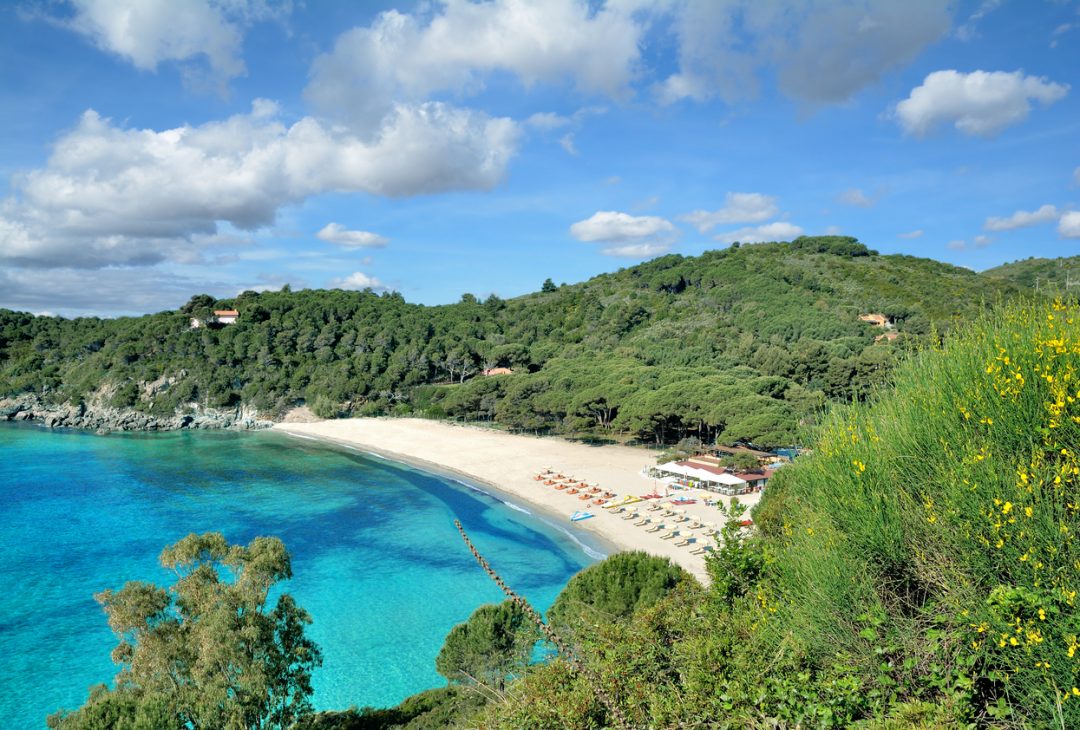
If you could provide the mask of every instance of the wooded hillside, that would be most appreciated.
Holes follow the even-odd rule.
[[[764,445],[791,444],[799,424],[813,417],[829,399],[856,399],[885,378],[901,349],[942,332],[1020,291],[1013,283],[927,259],[879,255],[849,237],[803,237],[793,242],[737,246],[692,257],[670,255],[608,275],[508,300],[464,295],[458,304],[431,307],[407,303],[400,294],[317,290],[246,293],[225,301],[196,295],[182,309],[134,318],[69,320],[0,310],[0,397],[32,392],[53,403],[91,399],[162,415],[196,408],[247,405],[273,417],[303,402],[323,417],[395,413],[494,421],[509,429],[583,433],[668,443],[692,435],[707,441],[748,439]],[[237,309],[236,324],[192,328],[191,319],[212,322],[214,309]],[[868,313],[884,314],[889,330],[858,319]],[[482,370],[497,367],[512,369],[513,374],[484,377]]]

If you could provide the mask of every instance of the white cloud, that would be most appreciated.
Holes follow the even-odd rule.
[[[92,316],[141,315],[146,313],[178,308],[195,293],[208,292],[223,296],[237,289],[236,284],[176,275],[158,270],[122,267],[104,269],[88,275],[86,271],[68,268],[52,269],[48,271],[0,267],[0,306],[22,311],[52,311],[64,316]]]
[[[776,216],[779,212],[776,197],[758,193],[726,193],[724,206],[714,211],[697,210],[679,217],[679,219],[691,223],[703,234],[718,225],[737,223],[752,223],[764,221]]]
[[[837,225],[829,225],[824,230],[824,234],[832,236],[833,235],[840,235],[844,232],[841,227]]]
[[[609,247],[602,249],[602,253],[610,256],[642,259],[647,258],[651,258],[667,252],[670,248],[670,244],[658,243],[642,243],[640,244],[628,244]]]
[[[1059,40],[1060,36],[1075,28],[1080,27],[1080,24],[1076,23],[1064,23],[1058,25],[1051,34],[1050,48],[1057,48],[1059,44]]]
[[[963,134],[989,137],[996,135],[1009,126],[1027,119],[1033,100],[1047,106],[1065,97],[1070,87],[1066,84],[1058,84],[1040,77],[1026,76],[1021,72],[995,72],[977,71],[966,74],[952,69],[930,73],[921,85],[912,90],[908,98],[898,103],[895,108],[895,116],[906,133],[922,137],[939,125],[951,123]]]
[[[916,239],[921,237],[924,235],[924,231],[921,229],[917,229],[912,231],[898,234],[898,237],[904,239]]]
[[[853,188],[844,191],[838,195],[838,200],[842,203],[857,207],[869,208],[874,206],[876,201],[868,196],[860,189]]]
[[[726,243],[733,243],[737,241],[743,243],[756,243],[791,240],[803,234],[804,230],[799,226],[787,222],[780,221],[754,227],[746,227],[716,236],[715,240]]]
[[[1058,218],[1059,212],[1055,205],[1045,204],[1037,210],[1029,212],[1021,210],[1017,211],[1007,218],[997,217],[988,217],[984,224],[984,229],[988,231],[1006,231],[1051,222]]]
[[[386,237],[367,231],[349,230],[338,224],[331,222],[322,228],[315,236],[321,240],[338,245],[353,248],[359,247],[378,248],[385,247],[390,240]]]
[[[1072,211],[1062,215],[1060,219],[1057,231],[1062,238],[1069,238],[1071,239],[1080,238],[1080,212]]]
[[[983,0],[978,9],[970,15],[967,21],[956,28],[955,36],[962,41],[969,41],[979,36],[977,29],[977,25],[984,17],[998,8],[1002,4],[1003,0]]]
[[[142,70],[153,71],[163,62],[205,62],[215,78],[228,79],[242,74],[246,71],[241,55],[244,28],[255,21],[283,16],[292,10],[290,3],[271,3],[260,0],[187,0],[178,3],[170,0],[70,0],[75,14],[63,24],[86,37],[100,49],[118,55]]]
[[[966,250],[967,245],[965,240],[952,240],[947,243],[946,246],[948,249],[958,251]]]
[[[990,245],[994,241],[993,237],[984,235],[977,235],[973,237],[972,242],[976,248],[984,248]]]
[[[485,76],[498,71],[515,75],[527,88],[539,82],[571,81],[581,90],[626,99],[640,51],[638,45],[645,28],[618,8],[595,8],[579,0],[496,0],[478,4],[453,0],[437,6],[428,18],[392,10],[381,13],[369,27],[355,27],[339,35],[332,51],[315,59],[305,97],[324,113],[361,131],[374,128],[396,101],[419,101],[441,91],[471,96],[484,88]]]
[[[577,155],[578,151],[574,143],[574,137],[572,133],[567,133],[559,139],[559,144],[568,154]]]
[[[541,112],[533,114],[525,120],[525,125],[529,127],[547,131],[558,129],[571,124],[573,120],[569,117],[551,112]]]
[[[570,228],[571,234],[580,241],[590,242],[603,241],[628,241],[660,235],[672,236],[678,231],[671,222],[656,216],[632,216],[626,213],[611,211],[599,211],[588,219],[572,224]]]
[[[678,236],[679,231],[669,220],[655,216],[633,216],[625,213],[613,211],[599,211],[588,219],[572,224],[569,232],[577,239],[584,242],[599,242],[615,244],[601,250],[605,255],[642,258],[654,256],[667,251]]]
[[[378,279],[361,272],[355,272],[346,277],[331,279],[328,285],[332,288],[348,290],[356,290],[371,289],[374,291],[387,291],[391,289]]]
[[[398,105],[371,141],[361,140],[348,131],[307,116],[289,127],[276,120],[276,105],[260,99],[250,113],[195,127],[187,126],[162,131],[120,128],[91,110],[85,113],[76,127],[58,140],[46,166],[18,176],[12,197],[0,202],[0,230],[5,235],[0,260],[16,265],[90,267],[149,264],[183,256],[204,237],[214,234],[221,220],[246,231],[272,224],[280,207],[326,191],[359,192],[394,197],[467,189],[489,189],[499,182],[516,147],[519,132],[515,122],[432,102],[414,106]]]
[[[1080,167],[1077,167],[1074,171],[1073,175],[1074,181],[1077,185],[1080,185]]]
[[[951,20],[947,4],[934,0],[809,0],[797,4],[748,0],[689,0],[676,5],[674,27],[679,40],[679,70],[658,86],[658,97],[665,103],[687,98],[702,101],[718,95],[728,103],[756,95],[761,70],[775,66],[781,90],[790,97],[812,103],[845,102],[861,89],[878,81],[884,73],[915,58],[922,49],[947,33]]]

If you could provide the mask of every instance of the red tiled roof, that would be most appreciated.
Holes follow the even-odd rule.
[[[691,463],[691,461],[678,461],[677,465],[697,469],[710,473],[719,475],[727,473],[727,470],[722,468],[696,463]]]
[[[761,471],[743,472],[736,473],[733,475],[748,482],[753,481],[757,481],[771,478],[774,472],[771,470],[766,469]]]
[[[238,316],[239,312],[236,310],[215,310],[214,313],[215,316]]]

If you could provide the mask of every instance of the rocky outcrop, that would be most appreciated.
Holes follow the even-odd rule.
[[[242,406],[232,410],[198,408],[189,413],[179,413],[168,416],[158,416],[132,410],[83,404],[47,404],[35,395],[23,395],[14,398],[0,399],[0,421],[37,421],[49,428],[78,428],[102,432],[119,431],[168,431],[184,429],[212,429],[257,430],[271,427],[273,422],[259,417],[258,411]]]

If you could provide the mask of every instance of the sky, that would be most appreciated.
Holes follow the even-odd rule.
[[[0,307],[63,316],[123,316],[176,308],[200,292],[222,297],[282,287],[393,290],[412,303],[457,302],[464,293],[507,298],[538,290],[545,279],[571,283],[670,253],[692,255],[730,245],[826,234],[852,235],[879,251],[932,258],[979,271],[1019,258],[1080,255],[1080,0],[804,0],[798,3],[769,0],[440,0],[415,3],[245,0],[11,0],[0,5]]]

